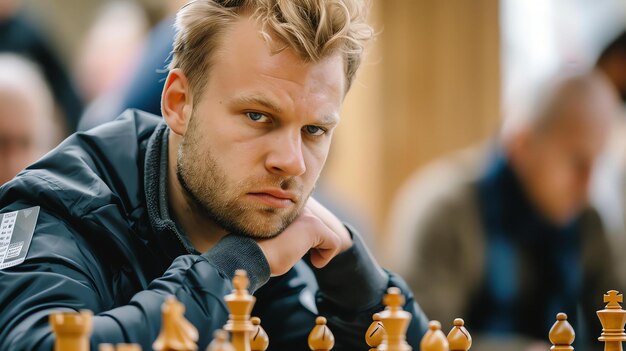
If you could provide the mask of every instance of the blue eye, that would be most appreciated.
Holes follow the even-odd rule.
[[[303,128],[305,131],[307,133],[314,136],[318,136],[323,135],[326,131],[318,126],[308,125]]]
[[[269,121],[269,117],[261,113],[255,112],[245,112],[246,116],[251,120],[255,122],[265,122]]]

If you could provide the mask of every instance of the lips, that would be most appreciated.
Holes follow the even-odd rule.
[[[260,191],[248,193],[248,196],[252,197],[256,201],[260,202],[271,207],[278,208],[284,208],[288,207],[292,205],[296,202],[297,198],[295,194],[286,191],[275,189],[265,189]]]

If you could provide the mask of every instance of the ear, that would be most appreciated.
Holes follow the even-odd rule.
[[[187,78],[181,70],[177,68],[170,71],[168,75],[163,89],[161,101],[161,108],[162,114],[171,131],[179,135],[184,135],[186,131],[189,119],[190,119],[193,105],[193,101],[189,83]]]

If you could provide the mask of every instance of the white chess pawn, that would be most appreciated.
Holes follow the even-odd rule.
[[[375,312],[372,317],[373,321],[368,329],[366,333],[365,338],[367,345],[371,347],[370,351],[376,351],[379,345],[383,343],[386,333],[382,324],[380,314]]]
[[[549,338],[553,345],[550,350],[555,351],[572,351],[575,349],[571,346],[575,339],[575,332],[574,330],[567,320],[567,315],[564,313],[558,313],[556,317],[557,320],[551,329],[549,333]]]
[[[464,320],[460,318],[454,319],[454,325],[453,329],[449,333],[447,338],[449,345],[450,351],[467,351],[471,348],[472,342],[472,338],[467,330],[464,325]]]
[[[326,318],[321,316],[316,318],[316,326],[312,330],[309,335],[308,340],[309,348],[314,351],[327,351],[331,350],[334,346],[335,341],[334,336],[326,324],[327,322]]]
[[[249,337],[251,338],[250,343],[251,351],[264,351],[268,348],[269,344],[269,339],[267,334],[262,327],[260,318],[256,317],[252,317],[251,322],[254,327],[254,329]]]
[[[429,324],[429,329],[426,333],[422,339],[420,343],[420,351],[449,351],[449,346],[448,341],[445,335],[441,330],[441,326],[440,322],[436,321],[430,321]]]

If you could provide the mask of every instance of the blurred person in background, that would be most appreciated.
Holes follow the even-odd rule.
[[[611,40],[601,51],[596,62],[596,68],[604,74],[617,90],[623,104],[621,113],[612,129],[608,144],[607,151],[603,157],[599,166],[597,175],[593,181],[592,201],[606,225],[614,252],[617,260],[619,277],[622,281],[622,285],[626,285],[626,255],[621,254],[626,246],[626,117],[625,113],[626,101],[626,31],[623,31]]]
[[[122,105],[126,97],[128,85],[135,69],[144,66],[138,65],[148,28],[148,22],[145,12],[137,3],[129,1],[112,1],[104,4],[100,9],[79,50],[75,72],[80,90],[88,105],[79,123],[78,130],[85,130],[112,120],[112,116],[118,116],[124,109]],[[158,88],[162,90],[162,83]]]
[[[626,31],[623,31],[610,42],[606,46],[601,52],[596,63],[597,68],[602,71],[615,86],[622,101],[626,103]]]
[[[15,53],[25,57],[37,64],[40,68],[44,77],[52,92],[54,99],[57,122],[64,125],[60,128],[67,135],[75,131],[83,108],[81,100],[65,68],[58,57],[53,47],[43,33],[20,12],[20,2],[16,0],[0,0],[0,52],[6,52]]]
[[[160,104],[162,91],[167,73],[166,67],[168,64],[174,38],[174,17],[179,8],[183,6],[189,0],[172,0],[164,3],[166,18],[159,22],[144,38],[143,44],[139,45],[142,49],[137,58],[137,64],[130,75],[125,68],[118,71],[124,71],[126,79],[114,90],[105,94],[100,99],[102,103],[95,104],[86,110],[79,123],[79,130],[84,131],[112,120],[128,108],[136,108],[157,115],[161,115]],[[107,111],[102,111],[103,106]],[[127,16],[127,20],[132,20]]]
[[[617,286],[608,244],[599,217],[588,205],[588,190],[594,162],[602,150],[618,108],[618,99],[611,85],[599,74],[568,73],[539,91],[533,109],[524,121],[508,128],[500,141],[468,151],[438,162],[415,175],[404,189],[394,207],[391,230],[392,243],[390,252],[396,257],[395,268],[406,278],[429,318],[450,324],[455,317],[463,317],[471,328],[476,348],[482,350],[546,350],[545,338],[558,312],[566,312],[577,333],[576,343],[586,346],[585,327],[596,329],[597,321],[594,311],[603,308],[601,295]]]
[[[54,122],[53,97],[42,75],[35,64],[16,54],[0,54],[0,185],[5,183],[11,179],[21,170],[55,146],[62,136],[59,128]]]

